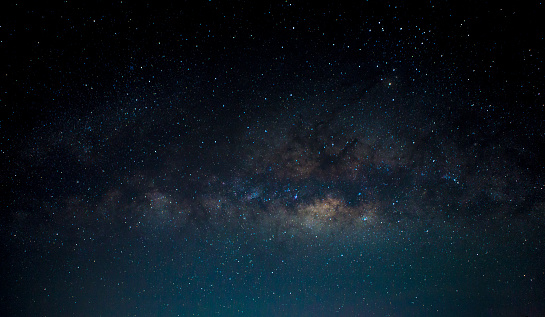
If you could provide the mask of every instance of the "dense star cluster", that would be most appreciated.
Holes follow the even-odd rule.
[[[0,267],[7,277],[0,294],[2,315],[247,316],[540,315],[545,313],[544,225],[545,221],[543,33],[539,26],[542,3],[505,7],[443,2],[412,7],[398,2],[350,4],[220,2],[210,1],[199,5],[141,6],[117,2],[89,8],[68,2],[55,6],[8,5],[1,25],[0,46],[4,53],[1,135],[3,210],[0,220],[0,241],[8,256]]]

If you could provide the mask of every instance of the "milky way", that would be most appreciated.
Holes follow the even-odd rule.
[[[353,232],[374,225],[409,219],[440,221],[460,217],[508,217],[535,209],[537,219],[543,201],[537,198],[539,179],[504,153],[522,152],[511,136],[503,134],[479,135],[459,122],[462,118],[432,118],[427,121],[410,118],[400,118],[400,114],[389,115],[399,91],[377,83],[368,89],[353,96],[349,103],[328,101],[336,91],[322,95],[323,104],[315,104],[291,93],[268,107],[274,110],[261,112],[243,122],[232,122],[238,125],[236,131],[220,131],[194,141],[195,127],[181,128],[179,123],[192,120],[181,115],[173,122],[170,108],[149,109],[155,115],[149,118],[146,112],[125,117],[125,126],[118,126],[118,117],[109,113],[74,119],[54,133],[38,130],[36,138],[26,150],[28,160],[45,170],[49,160],[70,160],[54,173],[64,174],[62,168],[97,172],[99,175],[76,175],[60,176],[62,181],[70,183],[72,193],[59,193],[55,215],[59,221],[93,227],[108,223],[128,228],[180,228],[205,224],[215,227],[256,228],[263,227],[296,236],[313,232]],[[400,96],[405,107],[418,107],[411,96]],[[393,101],[374,107],[368,99],[369,94],[376,99]],[[115,177],[109,176],[110,163],[115,159]],[[194,142],[186,150],[185,139]],[[44,143],[40,142],[44,135],[48,136]]]

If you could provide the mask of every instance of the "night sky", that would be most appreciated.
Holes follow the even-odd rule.
[[[504,7],[494,1],[356,1],[207,1],[169,5],[98,1],[92,5],[46,1],[39,5],[2,3],[0,25],[1,78],[0,83],[0,176],[1,316],[545,316],[545,75],[544,4],[539,1],[515,1]]]

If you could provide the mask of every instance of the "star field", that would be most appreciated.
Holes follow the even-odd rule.
[[[199,4],[140,5],[117,2],[83,6],[69,2],[34,7],[10,3],[0,26],[4,58],[1,135],[3,211],[0,220],[0,241],[7,257],[0,266],[6,277],[0,292],[2,315],[123,316],[435,316],[541,316],[545,311],[544,227],[545,223],[543,97],[543,33],[538,23],[544,6],[537,2],[507,6],[446,2],[409,5],[399,2],[350,4],[220,2],[210,1]]]

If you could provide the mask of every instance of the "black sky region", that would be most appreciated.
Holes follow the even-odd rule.
[[[544,49],[543,4],[539,0],[505,4],[483,1],[327,1],[227,1],[209,0],[171,4],[99,1],[89,5],[74,1],[2,4],[0,25],[1,85],[0,149],[1,189],[0,244],[3,250],[0,316],[545,316],[545,204]]]

